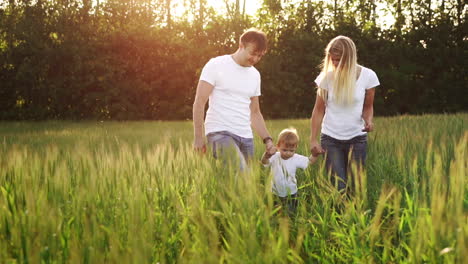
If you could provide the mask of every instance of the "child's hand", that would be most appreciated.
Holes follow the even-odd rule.
[[[266,151],[265,151],[263,155],[262,156],[261,163],[265,165],[268,165],[270,163],[269,159],[275,154],[271,154]]]
[[[271,154],[268,152],[264,152],[263,157],[267,158],[265,159],[269,159],[275,154]]]
[[[321,145],[316,142],[315,142],[311,144],[311,152],[313,156],[318,157],[320,155],[325,153],[325,151],[321,146]]]
[[[315,157],[312,153],[309,157],[309,162],[310,164],[314,164],[318,159],[318,155],[316,156]]]
[[[270,156],[270,157],[275,154],[277,150],[275,146],[272,141],[268,141],[270,142],[267,142],[265,146],[266,148],[266,154],[267,152]]]

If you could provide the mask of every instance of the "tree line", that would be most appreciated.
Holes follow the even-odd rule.
[[[314,80],[318,73],[326,44],[337,35],[346,35],[354,40],[358,49],[358,62],[376,71],[381,83],[376,93],[375,108],[376,115],[387,115],[466,111],[468,107],[467,84],[467,10],[465,2],[460,0],[419,1],[413,0],[344,0],[322,1],[264,0],[256,15],[246,15],[245,8],[246,0],[222,0],[226,10],[216,10],[208,5],[207,0],[34,0],[9,0],[0,4],[0,120],[82,119],[119,120],[178,120],[191,118],[192,103],[201,69],[210,58],[235,51],[238,38],[245,29],[255,27],[264,30],[269,38],[269,51],[257,66],[262,76],[261,108],[265,118],[304,118],[309,116],[313,107],[315,95]],[[395,18],[391,25],[382,25],[382,9]]]

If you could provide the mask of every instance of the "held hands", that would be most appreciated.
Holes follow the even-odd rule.
[[[309,163],[312,164],[313,164],[317,161],[318,157],[319,156],[315,156],[311,154],[309,157]]]
[[[276,152],[276,147],[275,147],[271,138],[266,138],[268,139],[264,139],[265,149],[266,149],[262,157],[262,161],[261,159],[262,164],[266,165],[269,164],[269,160]]]
[[[274,154],[270,154],[266,151],[265,151],[262,157],[262,160],[265,159],[267,160],[271,158]]]
[[[315,159],[320,155],[325,153],[325,151],[318,142],[312,142],[311,145],[311,157],[315,157]]]
[[[275,154],[277,150],[274,144],[273,143],[272,139],[268,139],[265,143],[266,154],[270,156],[270,157]]]
[[[311,145],[311,154],[309,157],[309,162],[310,164],[314,164],[318,159],[318,156],[325,153],[325,151],[318,142],[312,142]]]

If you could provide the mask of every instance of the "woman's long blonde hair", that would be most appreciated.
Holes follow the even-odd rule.
[[[334,101],[341,105],[349,105],[354,100],[354,96],[357,74],[357,53],[355,44],[350,38],[343,36],[337,36],[329,42],[325,50],[325,57],[322,64],[322,74],[333,87]],[[318,91],[319,95],[327,102],[327,91],[319,87]],[[337,67],[333,66],[331,54],[336,57],[340,57],[340,61]]]

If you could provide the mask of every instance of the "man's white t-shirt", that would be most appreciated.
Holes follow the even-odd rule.
[[[209,106],[205,120],[205,134],[220,131],[228,131],[243,138],[253,138],[250,117],[250,108],[251,98],[257,96],[261,96],[260,83],[260,74],[256,68],[252,66],[248,67],[239,66],[230,55],[225,55],[211,59],[204,67],[201,74],[200,79],[209,83],[214,86],[213,91],[209,97]]]
[[[327,99],[324,119],[323,119],[321,132],[338,140],[347,140],[360,135],[364,135],[367,133],[362,131],[364,127],[364,121],[362,117],[365,92],[368,89],[374,88],[380,84],[376,74],[374,71],[368,68],[361,66],[361,72],[356,82],[355,93],[354,100],[352,104],[345,106],[337,104],[334,100],[333,87],[331,78],[324,78],[325,75],[322,73],[315,79],[315,83],[321,88],[327,90],[328,94]]]
[[[290,158],[286,160],[282,159],[280,152],[276,152],[269,160],[269,164],[263,165],[266,167],[270,167],[273,175],[272,184],[272,192],[281,197],[287,197],[285,196],[296,194],[298,190],[297,186],[296,173],[297,168],[304,169],[308,168],[309,162],[309,158],[299,154],[295,154]]]

